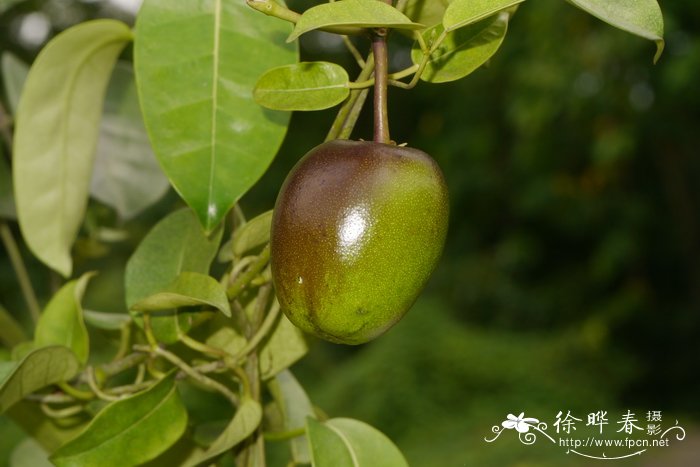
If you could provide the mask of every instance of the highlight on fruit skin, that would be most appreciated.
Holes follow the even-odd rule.
[[[412,305],[429,278],[441,255],[447,231],[449,208],[447,189],[441,170],[432,158],[420,150],[375,142],[334,140],[314,148],[299,161],[288,175],[277,198],[271,226],[271,262],[273,281],[282,310],[295,325],[307,332],[335,343],[360,344],[376,338],[398,322]]]

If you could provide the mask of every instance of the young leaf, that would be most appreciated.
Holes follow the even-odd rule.
[[[207,274],[211,263],[217,251],[222,235],[222,229],[218,229],[209,236],[205,234],[193,212],[187,207],[171,214],[162,220],[148,233],[127,263],[125,275],[125,289],[127,306],[131,308],[135,303],[163,290],[175,280],[181,273],[186,271]],[[163,316],[152,315],[151,320],[156,337],[167,343],[175,342],[181,333],[189,330],[189,317],[182,314],[171,313]],[[140,326],[142,321],[139,317],[136,321]]]
[[[66,277],[70,275],[72,267],[70,251],[84,216],[104,94],[112,68],[123,48],[131,39],[131,32],[128,26],[116,20],[94,20],[77,25],[56,36],[40,53],[30,70],[19,104],[15,129],[13,169],[18,220],[28,247],[40,260]]]
[[[251,398],[243,398],[239,407],[234,417],[225,429],[223,433],[204,451],[198,451],[184,461],[184,466],[195,466],[221,454],[229,450],[250,436],[257,428],[260,424],[262,419],[262,410],[260,404]]]
[[[119,467],[127,465],[138,465],[154,458],[166,450],[180,438],[184,432],[187,424],[187,413],[174,384],[175,372],[172,373],[147,390],[125,399],[111,403],[100,412],[80,435],[57,450],[49,459],[58,467],[98,466],[103,467]]]
[[[453,0],[446,10],[442,23],[444,28],[448,32],[472,24],[523,2],[525,0]]]
[[[425,25],[427,27],[431,27],[441,23],[446,9],[450,2],[450,0],[408,0],[404,10],[405,15],[415,22]]]
[[[83,320],[83,314],[81,302],[87,283],[95,273],[86,273],[78,279],[69,282],[62,287],[52,298],[41,315],[35,331],[35,346],[40,347],[52,345],[62,345],[72,350],[75,355],[82,364],[86,364],[89,354],[89,336]]]
[[[21,93],[29,71],[29,66],[9,52],[2,53],[2,76],[5,89],[5,94],[11,112],[16,115],[19,101]]]
[[[259,363],[262,379],[269,379],[293,364],[305,355],[308,350],[306,343],[300,330],[289,321],[283,313],[280,317],[275,329],[267,342],[261,349],[259,359]]]
[[[302,62],[302,63],[274,68],[262,75],[255,86],[253,95],[257,103],[265,107],[276,110],[293,110],[308,111],[325,109],[337,105],[347,98],[349,91],[348,85],[349,78],[344,68],[339,65],[327,62]]]
[[[433,53],[421,77],[423,80],[434,83],[439,83],[457,80],[473,72],[491,58],[496,52],[502,43],[506,33],[509,17],[508,13],[502,12],[497,15],[448,33],[445,40]],[[412,53],[412,60],[418,64],[424,55],[419,46],[415,43]],[[437,38],[444,30],[441,24],[423,34],[426,39],[430,38],[434,31]]]
[[[658,61],[664,49],[665,43],[663,38],[664,28],[663,16],[657,0],[567,0],[572,4],[613,26],[635,35],[655,42],[657,49],[654,59],[654,64]]]
[[[266,111],[252,100],[252,90],[258,77],[270,68],[297,62],[296,46],[284,44],[283,36],[290,30],[285,22],[263,15],[247,6],[245,2],[216,0],[204,2],[161,0],[146,0],[140,10],[135,31],[136,38],[134,52],[135,70],[144,119],[155,152],[166,174],[177,191],[192,208],[207,231],[213,231],[233,205],[263,174],[276,154],[287,129],[290,114]]]
[[[139,106],[136,88],[131,67],[121,61],[115,68],[107,91],[90,190],[90,194],[96,199],[115,209],[120,218],[129,220],[160,199],[167,191],[169,184],[154,155],[144,126]]]
[[[321,423],[311,418],[307,418],[307,432],[312,453],[312,465],[317,467],[332,466],[342,467],[346,466],[355,467],[407,467],[408,465],[403,455],[393,443],[384,434],[367,424],[353,419],[337,418]]]
[[[16,219],[16,212],[14,199],[12,178],[10,169],[3,154],[2,148],[0,146],[0,218]]]
[[[245,253],[260,247],[269,242],[272,216],[273,211],[269,210],[257,216],[249,221],[240,228],[234,232],[233,239],[233,253],[235,257],[242,257]]]
[[[131,311],[148,312],[190,306],[210,306],[217,309],[227,316],[231,316],[230,305],[226,295],[226,291],[222,285],[210,276],[194,272],[182,272],[175,280],[162,291],[141,300],[131,306]]]
[[[315,29],[340,26],[370,28],[383,27],[405,29],[422,29],[424,25],[413,23],[410,19],[393,7],[381,1],[371,0],[340,0],[335,2],[321,4],[308,9],[303,13],[297,22],[293,31],[286,41],[291,42],[301,35]]]
[[[315,417],[314,409],[308,396],[302,387],[290,371],[284,370],[267,383],[271,393],[283,415],[283,430],[288,431],[295,430],[304,426],[307,417]],[[290,440],[290,443],[293,459],[296,463],[303,464],[311,463],[311,457],[309,449],[308,441],[305,435],[300,435]]]
[[[19,401],[26,395],[51,384],[69,380],[79,372],[80,364],[71,350],[62,346],[50,346],[37,349],[29,353],[10,370],[6,372],[6,376],[0,383],[0,413],[4,412],[11,406]]]
[[[83,317],[86,323],[96,328],[104,330],[117,331],[121,329],[131,321],[131,317],[129,315],[121,313],[110,313],[87,310],[83,310]]]

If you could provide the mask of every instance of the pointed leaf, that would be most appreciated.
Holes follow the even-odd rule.
[[[131,322],[131,318],[128,314],[120,313],[111,313],[88,310],[83,310],[83,316],[86,323],[96,328],[105,330],[116,331],[121,329]]]
[[[472,24],[523,2],[525,0],[453,0],[446,10],[442,23],[445,30],[449,32],[462,27]]]
[[[11,371],[7,372],[4,380],[0,381],[0,413],[4,412],[11,406],[19,401],[26,395],[51,384],[69,380],[78,373],[80,366],[78,361],[70,349],[62,346],[50,346],[34,350],[26,355]]]
[[[55,294],[41,315],[35,331],[35,346],[40,347],[52,345],[62,345],[71,349],[80,362],[86,364],[89,354],[89,336],[83,320],[83,314],[81,302],[88,282],[95,273],[86,273],[78,279],[68,282]]]
[[[125,289],[127,306],[131,308],[135,303],[163,290],[184,271],[208,274],[210,265],[217,251],[223,231],[219,228],[209,236],[205,234],[193,212],[186,208],[172,213],[156,225],[143,240],[127,263],[125,275]],[[173,312],[162,316],[153,315],[151,320],[156,337],[167,343],[175,342],[181,334],[189,329],[190,318],[185,314],[177,314]],[[139,317],[136,321],[140,326],[143,321]]]
[[[269,210],[257,216],[249,221],[240,228],[234,232],[233,239],[233,252],[236,257],[240,257],[250,251],[260,247],[269,242],[272,216],[273,211]]]
[[[8,52],[2,53],[2,76],[9,108],[13,115],[16,115],[20,96],[29,71],[29,66],[14,55]]]
[[[315,418],[314,410],[310,400],[303,388],[290,371],[284,370],[267,383],[271,393],[283,415],[283,430],[290,431],[304,427],[307,417]],[[305,435],[300,435],[290,440],[293,459],[296,463],[307,464],[311,462],[311,455],[309,449],[308,441]]]
[[[187,413],[174,384],[175,372],[172,373],[147,390],[125,399],[114,402],[103,409],[80,435],[57,450],[49,459],[59,467],[80,467],[85,466],[116,467],[141,464],[156,457],[177,441],[185,431],[187,423]]]
[[[270,68],[297,62],[296,46],[285,45],[283,37],[289,30],[289,25],[278,19],[265,16],[250,8],[242,1],[225,1],[189,2],[166,0],[145,0],[138,16],[134,54],[136,77],[145,123],[156,154],[166,174],[177,191],[194,210],[207,231],[214,229],[232,206],[264,173],[278,150],[287,129],[290,114],[266,111],[252,100],[252,90],[259,76]]]
[[[143,123],[132,68],[121,61],[115,68],[107,91],[90,191],[94,198],[115,209],[120,218],[129,220],[157,201],[166,193],[169,184],[154,155]]]
[[[293,110],[308,111],[326,109],[334,106],[345,100],[349,93],[349,78],[344,68],[338,65],[327,62],[302,62],[302,63],[275,68],[270,70],[260,77],[254,89],[254,97],[257,103],[265,107],[276,110]]]
[[[350,27],[375,28],[380,27],[408,29],[422,29],[424,25],[413,23],[410,19],[393,7],[381,1],[371,0],[340,0],[334,2],[321,4],[308,9],[304,12],[298,20],[293,31],[286,41],[291,42],[304,33],[321,28],[345,26]]]
[[[250,436],[257,428],[260,424],[262,419],[262,410],[258,402],[250,398],[243,398],[241,403],[234,417],[222,433],[206,450],[197,452],[188,458],[184,463],[185,466],[194,466],[219,455],[229,450]]]
[[[139,301],[130,308],[134,311],[146,312],[191,306],[210,306],[217,309],[227,316],[231,316],[230,305],[226,295],[226,291],[222,285],[210,276],[193,272],[182,272],[173,283],[167,286],[164,290]]]
[[[30,70],[19,104],[15,129],[13,169],[18,217],[21,229],[28,246],[40,260],[66,277],[70,275],[72,265],[70,250],[82,222],[88,198],[88,190],[98,132],[103,97],[112,68],[123,48],[132,39],[129,26],[114,20],[94,20],[77,25],[56,36],[40,53]]]
[[[439,83],[453,81],[468,75],[480,67],[494,55],[502,43],[506,33],[509,17],[508,13],[502,12],[497,15],[468,26],[458,29],[447,34],[446,38],[438,48],[433,53],[421,77],[425,81]],[[434,31],[437,38],[443,31],[443,26],[439,25],[423,33],[426,40],[432,36]],[[412,51],[412,60],[418,64],[424,55],[416,43]]]
[[[387,436],[366,423],[351,419],[343,418],[335,418],[322,423],[316,421],[311,418],[307,418],[307,428],[313,459],[312,465],[316,467],[335,466],[342,466],[363,467],[367,466],[378,467],[407,467],[408,465],[403,455]]]
[[[654,59],[655,64],[662,54],[665,44],[663,37],[664,29],[663,16],[657,0],[567,0],[572,4],[613,26],[635,35],[655,42],[657,49]]]
[[[413,21],[424,25],[427,27],[431,27],[442,23],[442,19],[450,0],[408,0],[404,9],[404,13]]]

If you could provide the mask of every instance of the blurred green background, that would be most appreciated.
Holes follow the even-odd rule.
[[[551,425],[560,409],[584,419],[589,412],[608,410],[613,432],[620,413],[632,410],[642,422],[647,411],[662,410],[664,428],[677,421],[689,433],[685,440],[614,465],[700,465],[700,367],[697,345],[700,328],[700,23],[700,5],[694,0],[660,1],[666,25],[667,48],[658,65],[652,65],[654,44],[611,28],[562,0],[524,3],[512,20],[504,45],[488,66],[461,81],[440,85],[421,83],[412,91],[391,88],[389,96],[392,138],[431,153],[445,171],[451,196],[451,223],[445,254],[425,293],[406,318],[383,338],[355,349],[310,340],[311,353],[293,369],[315,403],[330,415],[360,418],[391,436],[414,466],[541,466],[578,465],[585,461],[541,441],[526,447],[509,431],[491,445],[483,440],[510,413],[536,417]],[[49,36],[90,17],[110,16],[130,22],[138,0],[114,2],[54,0],[13,2],[0,16],[0,48],[29,62]],[[108,258],[82,260],[79,269],[101,268],[92,286],[87,300],[93,308],[123,312],[122,275],[126,259],[145,232],[179,201],[171,191],[161,202],[122,227],[130,233],[129,241],[112,247]],[[286,142],[270,170],[241,203],[250,216],[271,208],[280,185],[294,162],[323,139],[334,115],[332,111],[294,114]],[[356,69],[338,41],[318,33],[302,39],[302,58],[338,61]],[[4,251],[0,255],[0,301],[13,311],[25,308]],[[0,421],[0,465],[9,465],[9,452],[21,435],[4,417]],[[407,62],[409,42],[397,36],[391,55],[394,70]],[[353,137],[371,138],[369,111],[364,112]],[[38,283],[50,283],[50,276],[32,259],[31,272]],[[300,11],[311,2],[289,1]],[[92,205],[97,217],[104,216],[105,207]]]

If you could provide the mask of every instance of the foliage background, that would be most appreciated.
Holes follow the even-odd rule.
[[[444,257],[426,292],[405,319],[383,338],[359,348],[342,347],[311,340],[312,353],[294,368],[316,404],[331,415],[359,418],[388,433],[415,466],[502,465],[560,465],[574,460],[540,443],[526,448],[510,437],[489,445],[482,438],[509,413],[525,413],[551,423],[559,409],[579,415],[602,409],[612,412],[662,410],[667,425],[677,418],[691,436],[664,454],[698,446],[692,428],[700,419],[700,366],[695,345],[700,326],[700,164],[698,158],[700,115],[700,6],[693,0],[660,1],[666,24],[667,50],[658,65],[652,66],[653,44],[613,29],[562,1],[525,2],[514,18],[502,48],[487,67],[460,81],[442,85],[421,84],[413,91],[390,89],[390,111],[393,139],[427,151],[438,161],[447,176],[451,199],[451,225]],[[101,1],[15,1],[0,17],[0,48],[31,62],[43,41],[66,27],[92,17],[107,16],[132,21],[129,11]],[[104,269],[88,289],[88,309],[124,311],[122,276],[126,260],[147,230],[179,201],[171,191],[159,204],[123,226],[130,234],[127,242],[111,246],[107,257],[84,245],[76,270]],[[281,182],[295,161],[324,138],[334,112],[296,113],[281,152],[268,173],[243,200],[243,209],[252,216],[271,207]],[[350,58],[330,36],[319,33],[302,39],[302,58],[339,61],[354,69]],[[0,301],[11,311],[25,310],[4,251],[0,255]],[[5,418],[0,418],[0,465],[9,465],[9,452],[23,435]],[[35,260],[29,262],[44,301],[48,299],[51,278]],[[49,28],[45,37],[29,42],[22,30],[28,18]],[[392,60],[395,68],[408,60],[406,44],[398,37]],[[98,222],[115,222],[108,209],[94,201],[90,208]],[[621,465],[670,465],[668,460],[647,455]],[[369,112],[364,113],[354,138],[370,138]],[[289,1],[291,7],[300,11],[313,2]]]

